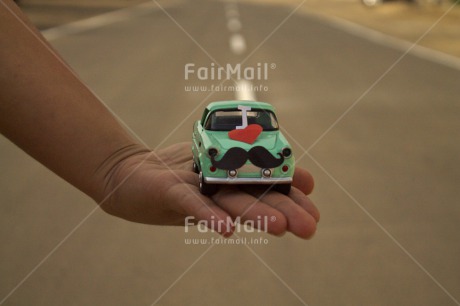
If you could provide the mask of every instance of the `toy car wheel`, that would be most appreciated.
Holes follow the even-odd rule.
[[[291,184],[278,184],[273,186],[273,190],[281,193],[285,195],[288,195],[291,189]]]
[[[193,172],[197,173],[198,175],[200,171],[199,172],[199,167],[198,166],[194,161],[193,164]]]
[[[202,172],[200,170],[199,175],[199,184],[200,192],[204,195],[210,196],[214,195],[217,191],[218,190],[218,186],[215,184],[207,184],[204,180]]]

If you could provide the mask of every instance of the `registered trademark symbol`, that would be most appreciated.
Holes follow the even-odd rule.
[[[271,222],[275,222],[276,221],[276,217],[275,216],[271,216],[270,219]]]
[[[270,66],[270,67],[272,70],[276,69],[276,64],[274,63],[273,62]]]

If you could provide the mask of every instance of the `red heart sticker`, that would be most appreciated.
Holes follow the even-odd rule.
[[[260,125],[256,124],[252,124],[245,127],[247,128],[241,129],[236,129],[229,132],[228,135],[230,139],[243,142],[250,144],[253,144],[261,133],[263,129]]]

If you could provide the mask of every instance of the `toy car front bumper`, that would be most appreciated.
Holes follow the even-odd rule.
[[[290,177],[278,178],[218,178],[206,177],[205,176],[204,181],[209,184],[288,184],[292,183],[292,178]]]

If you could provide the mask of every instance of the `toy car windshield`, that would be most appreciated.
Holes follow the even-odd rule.
[[[231,109],[227,110],[221,110],[215,111],[209,116],[207,121],[204,126],[205,130],[216,131],[229,131],[233,130],[238,126],[242,125],[242,111],[237,109]],[[265,110],[259,109],[253,109],[247,113],[248,124],[256,124],[260,125],[263,129],[263,131],[275,131],[279,129],[278,123],[276,117],[273,112]]]

